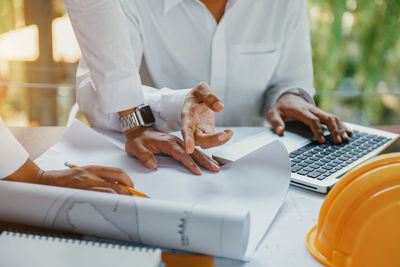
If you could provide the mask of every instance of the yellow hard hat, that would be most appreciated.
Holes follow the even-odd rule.
[[[373,266],[382,266],[387,267],[400,266],[400,152],[378,156],[359,165],[344,175],[328,194],[321,208],[317,224],[309,232],[306,239],[308,250],[318,261],[327,266],[360,266],[364,267]]]

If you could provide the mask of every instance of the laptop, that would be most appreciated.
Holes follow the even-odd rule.
[[[346,127],[353,130],[353,134],[350,138],[350,142],[345,142],[340,145],[335,145],[330,136],[329,131],[325,129],[324,134],[327,142],[323,144],[319,144],[313,136],[310,129],[304,124],[300,122],[291,122],[286,124],[286,130],[283,137],[278,137],[269,127],[263,131],[226,147],[213,153],[213,158],[221,164],[232,162],[254,151],[268,143],[272,140],[278,139],[283,143],[288,150],[291,163],[291,184],[303,188],[322,193],[327,193],[340,179],[348,171],[359,164],[387,150],[400,139],[400,135],[372,128],[350,123],[346,123]]]

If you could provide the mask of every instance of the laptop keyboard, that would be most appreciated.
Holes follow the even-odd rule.
[[[385,137],[358,131],[353,131],[353,134],[348,142],[345,142],[339,145],[335,145],[330,135],[326,136],[326,143],[320,144],[316,140],[290,153],[291,165],[291,172],[300,175],[315,179],[322,180],[332,175],[381,146],[391,141],[391,139]]]

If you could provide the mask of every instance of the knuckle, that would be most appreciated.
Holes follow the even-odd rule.
[[[168,137],[163,140],[161,142],[162,145],[166,146],[170,147],[168,146],[173,146],[176,142],[175,138],[171,137]]]
[[[319,125],[320,124],[320,120],[318,118],[314,117],[310,119],[312,125],[313,124],[315,126]]]
[[[115,171],[118,173],[125,174],[125,171],[121,168],[115,168]]]
[[[198,86],[199,89],[203,89],[203,90],[208,88],[208,84],[207,83],[203,81],[204,82],[200,82]]]
[[[73,171],[75,175],[79,176],[83,176],[88,173],[92,172],[91,169],[91,167],[87,166],[79,168],[74,168]]]

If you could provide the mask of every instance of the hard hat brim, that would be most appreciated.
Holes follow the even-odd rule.
[[[332,262],[328,261],[330,260],[320,253],[315,244],[316,244],[317,234],[317,226],[319,225],[316,225],[311,228],[306,237],[306,241],[307,247],[312,256],[322,264],[323,264],[326,266],[334,267],[335,266]]]

